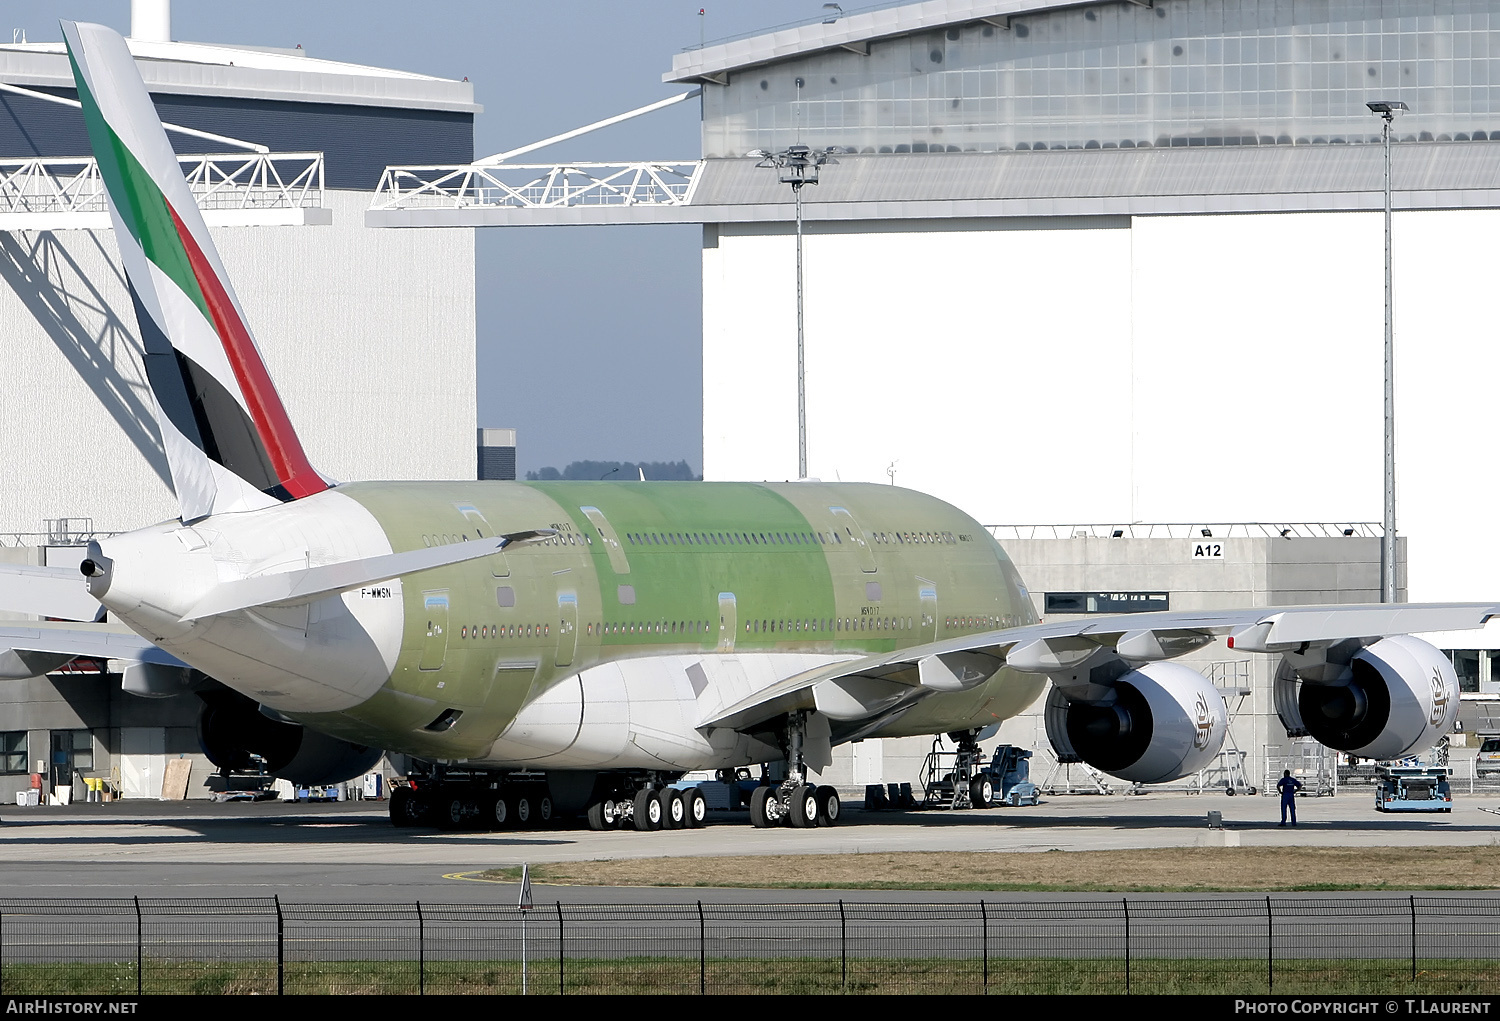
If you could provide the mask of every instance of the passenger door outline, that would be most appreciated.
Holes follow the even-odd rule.
[[[718,652],[733,652],[735,643],[737,626],[737,607],[735,594],[731,592],[720,592],[718,596],[718,601],[720,620],[720,630],[718,644]]]
[[[455,503],[455,507],[480,533],[480,537],[491,537],[496,534],[482,513],[473,505]],[[486,558],[493,577],[500,578],[509,577],[510,571],[503,549]]]
[[[936,584],[928,579],[917,577],[921,617],[919,642],[928,643],[936,641],[937,594]]]
[[[559,590],[557,594],[559,625],[558,640],[554,664],[559,667],[565,667],[571,664],[575,654],[577,641],[576,628],[578,617],[578,600],[576,592],[571,590]]]
[[[863,573],[877,573],[878,566],[864,532],[850,511],[843,506],[830,506],[829,510],[833,517],[836,529],[842,528],[849,541],[855,545],[861,558],[861,569]]]
[[[630,565],[617,534],[601,510],[592,506],[580,506],[580,510],[596,529],[604,546],[612,568],[617,575],[630,574]]]
[[[423,597],[426,628],[418,670],[433,671],[441,669],[445,660],[448,640],[447,632],[449,615],[449,602],[448,589],[423,592]]]

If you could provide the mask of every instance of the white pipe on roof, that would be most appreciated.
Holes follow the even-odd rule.
[[[131,0],[131,28],[130,37],[137,40],[160,42],[171,42],[171,25],[170,0]]]
[[[174,124],[163,122],[162,126],[165,130],[200,138],[260,153],[269,153],[269,148],[264,145]],[[17,94],[44,101],[81,109],[80,101],[6,83],[0,81],[0,90]]]
[[[643,115],[701,95],[701,88],[696,88],[687,92],[617,115],[520,147],[491,155],[475,161],[475,165],[490,165],[502,163],[509,158],[529,152]]]

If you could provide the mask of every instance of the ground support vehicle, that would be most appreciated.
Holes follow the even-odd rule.
[[[999,745],[994,751],[988,771],[995,780],[999,803],[1012,806],[1037,805],[1040,799],[1040,789],[1029,779],[1029,761],[1033,754],[1030,750],[1010,745]]]
[[[1377,769],[1378,780],[1376,785],[1375,806],[1378,812],[1452,812],[1452,795],[1448,779],[1452,768],[1436,766],[1382,766]]]

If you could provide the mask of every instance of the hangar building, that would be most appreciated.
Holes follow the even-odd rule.
[[[1411,598],[1440,600],[1495,597],[1500,535],[1481,516],[1499,493],[1484,468],[1489,415],[1462,393],[1500,368],[1484,309],[1500,189],[1500,4],[1166,0],[1088,4],[948,1],[904,5],[678,54],[667,80],[702,85],[704,165],[691,199],[704,221],[705,477],[785,477],[796,474],[794,271],[786,186],[744,153],[798,144],[847,149],[804,194],[809,474],[896,482],[943,496],[987,522],[1378,519],[1381,498],[1383,290],[1383,146],[1368,100],[1404,100],[1393,149],[1398,524],[1407,544]],[[1371,599],[1368,538],[1281,536],[1278,528],[1228,541],[1231,579],[1202,591],[1176,541],[1068,535],[1044,542],[1011,528],[1005,542],[1036,587],[1110,591],[1172,581],[1174,606]],[[1287,748],[1269,697],[1270,665],[1260,664],[1237,727],[1253,784]],[[1040,731],[1011,739],[1045,749]]]
[[[196,132],[169,131],[281,394],[316,467],[338,479],[475,478],[474,243],[472,230],[371,231],[362,216],[388,164],[472,160],[475,106],[470,83],[322,60],[291,51],[173,42],[162,25],[129,41],[162,120]],[[0,335],[5,338],[6,398],[0,401],[0,558],[75,565],[91,535],[136,528],[177,514],[141,373],[135,322],[80,113],[69,65],[61,43],[0,44]],[[159,793],[165,759],[190,754],[195,794],[210,767],[197,751],[197,699],[147,700],[125,695],[85,667],[49,677],[0,682],[0,797],[8,801],[39,762],[97,773],[117,769],[129,794]]]
[[[1475,389],[1500,369],[1500,349],[1489,342],[1490,233],[1500,221],[1500,2],[1241,0],[931,0],[829,15],[811,23],[684,50],[663,81],[701,89],[702,161],[637,168],[668,182],[653,194],[572,202],[465,194],[463,210],[394,200],[369,215],[384,226],[702,223],[705,479],[790,479],[798,474],[795,238],[791,190],[752,151],[843,149],[804,193],[808,475],[832,480],[889,481],[944,497],[1004,534],[1033,586],[1110,592],[1129,562],[1142,586],[1179,584],[1174,609],[1270,600],[1343,601],[1379,598],[1368,576],[1372,532],[1292,523],[1368,521],[1381,517],[1384,145],[1369,100],[1405,102],[1393,134],[1398,529],[1410,558],[1400,589],[1418,601],[1494,598],[1500,536],[1483,517],[1500,492],[1486,464],[1488,414]],[[1260,522],[1229,548],[1239,579],[1215,589],[1179,572],[1144,569],[1178,555],[1141,522]],[[1020,540],[1029,527],[1088,521],[1084,539]],[[1269,690],[1257,690],[1252,745],[1272,744]]]

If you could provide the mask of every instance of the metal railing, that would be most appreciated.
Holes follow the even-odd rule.
[[[1277,537],[1294,538],[1350,537],[1377,538],[1381,535],[1381,524],[1372,522],[1208,522],[1136,523],[1029,524],[998,524],[982,526],[997,539],[1128,538],[1273,538]]]
[[[437,904],[287,904],[275,898],[220,900],[0,900],[0,995],[281,994],[871,993],[1500,993],[1500,933],[1492,923],[1500,900],[1491,896],[1281,896],[1148,897],[935,903],[540,905],[526,913],[509,906]]]
[[[178,157],[188,184],[200,207],[207,210],[251,210],[319,208],[324,201],[324,161],[322,152],[297,153],[186,155]],[[88,156],[0,160],[0,230],[10,216],[29,215],[101,214],[107,211],[105,192],[96,161]]]
[[[702,161],[616,163],[514,164],[388,167],[383,174],[371,206],[371,210],[499,208],[535,209],[586,206],[676,206],[690,203]]]
[[[11,547],[75,546],[86,546],[88,542],[107,538],[118,533],[104,530],[53,529],[42,532],[0,532],[0,548]]]

